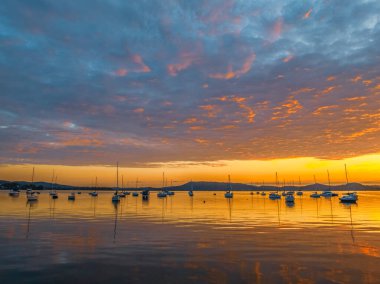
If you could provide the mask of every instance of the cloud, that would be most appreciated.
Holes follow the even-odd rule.
[[[0,124],[0,164],[19,162],[106,165],[119,158],[129,165],[183,161],[203,162],[207,160],[264,159],[309,156],[320,158],[339,158],[378,152],[380,148],[379,116],[380,74],[379,67],[380,26],[378,22],[379,1],[337,1],[308,3],[300,1],[169,1],[91,1],[91,10],[88,1],[65,2],[21,1],[4,0],[2,4],[2,16],[0,20],[0,83],[1,87]]]

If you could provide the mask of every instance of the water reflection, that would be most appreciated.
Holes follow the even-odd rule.
[[[380,264],[380,213],[377,208],[380,203],[380,192],[361,192],[359,204],[341,204],[337,198],[312,199],[307,195],[296,197],[295,206],[288,206],[284,200],[270,200],[265,196],[236,191],[233,199],[225,199],[222,193],[215,195],[211,192],[195,192],[192,198],[185,192],[176,192],[174,196],[158,199],[155,193],[150,196],[149,201],[127,196],[117,204],[111,204],[112,193],[100,192],[98,197],[92,197],[85,193],[76,196],[76,202],[69,202],[65,197],[70,193],[60,192],[60,199],[52,200],[46,192],[41,193],[38,203],[26,203],[25,194],[15,200],[0,191],[0,272],[5,283],[18,282],[20,275],[31,277],[33,269],[40,271],[51,281],[54,275],[77,275],[73,282],[79,283],[83,282],[100,283],[101,271],[107,271],[107,280],[116,282],[127,276],[132,282],[177,283],[322,283],[340,282],[349,283],[375,283],[380,277],[378,268]],[[33,276],[31,283],[43,283],[41,276]],[[147,270],[151,273],[141,273]]]

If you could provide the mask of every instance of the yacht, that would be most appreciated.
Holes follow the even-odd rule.
[[[167,193],[165,191],[161,191],[157,193],[157,197],[162,198],[167,197]]]
[[[119,202],[120,201],[120,197],[118,193],[117,194],[117,190],[112,197],[112,202]]]
[[[71,201],[75,200],[75,196],[76,198],[75,193],[76,192],[72,192],[68,197],[68,200],[73,200]]]
[[[293,195],[288,193],[285,198],[285,201],[288,203],[294,203],[295,199]]]
[[[225,198],[233,198],[233,196],[231,184],[230,179],[230,175],[228,175],[229,182],[228,183],[228,190],[225,194],[225,196],[224,194]]]
[[[17,190],[13,190],[13,189],[9,191],[9,196],[16,197],[20,196],[19,195],[19,191]]]
[[[142,200],[148,200],[149,198],[150,193],[149,190],[143,190],[142,193]]]
[[[275,192],[271,192],[269,195],[269,198],[273,200],[277,199],[281,199],[281,195],[279,195],[279,194]]]
[[[352,192],[354,193],[348,193],[344,195],[340,198],[340,201],[343,203],[356,203],[357,199],[358,201],[358,197],[356,193],[357,192]]]
[[[37,196],[34,192],[30,192],[32,193],[27,194],[27,201],[29,202],[38,201],[38,194]]]
[[[313,193],[309,196],[312,198],[320,198],[320,194],[319,194],[316,192]]]

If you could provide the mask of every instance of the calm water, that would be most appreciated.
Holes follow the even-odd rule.
[[[287,207],[284,200],[272,201],[265,197],[247,192],[235,192],[232,200],[225,199],[222,192],[195,192],[194,197],[189,197],[186,192],[179,192],[164,199],[158,199],[156,193],[152,193],[149,202],[142,201],[141,197],[128,196],[115,207],[111,201],[112,192],[101,192],[96,199],[83,192],[73,201],[67,201],[68,192],[60,192],[58,200],[52,200],[46,191],[41,194],[37,203],[27,204],[24,191],[18,198],[9,197],[7,192],[0,192],[0,283],[112,283],[118,281],[122,283],[289,283],[380,283],[380,192],[360,192],[358,204],[346,205],[339,203],[338,197],[330,198],[311,199],[308,192],[302,197],[297,196],[294,207]]]

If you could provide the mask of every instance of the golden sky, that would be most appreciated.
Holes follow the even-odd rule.
[[[301,184],[314,183],[314,174],[318,183],[327,183],[327,170],[329,170],[331,183],[345,183],[345,177],[344,164],[347,164],[348,170],[349,182],[380,183],[380,154],[375,154],[340,160],[326,160],[311,158],[280,159],[263,161],[251,160],[222,161],[206,163],[193,163],[187,162],[165,163],[154,167],[136,168],[119,167],[119,186],[124,179],[124,184],[131,187],[136,185],[136,178],[139,186],[162,186],[162,175],[164,171],[168,184],[178,185],[192,180],[197,181],[226,181],[229,173],[233,182],[239,182],[261,184],[275,184],[275,171],[278,172],[280,183],[284,181],[288,184],[294,183],[298,185],[300,176]],[[62,184],[92,186],[97,176],[99,186],[116,186],[116,162],[114,166],[75,166],[53,165],[35,165],[35,181],[51,181],[54,170],[58,183]],[[0,179],[17,180],[31,180],[33,164],[24,165],[5,165],[0,168]]]

